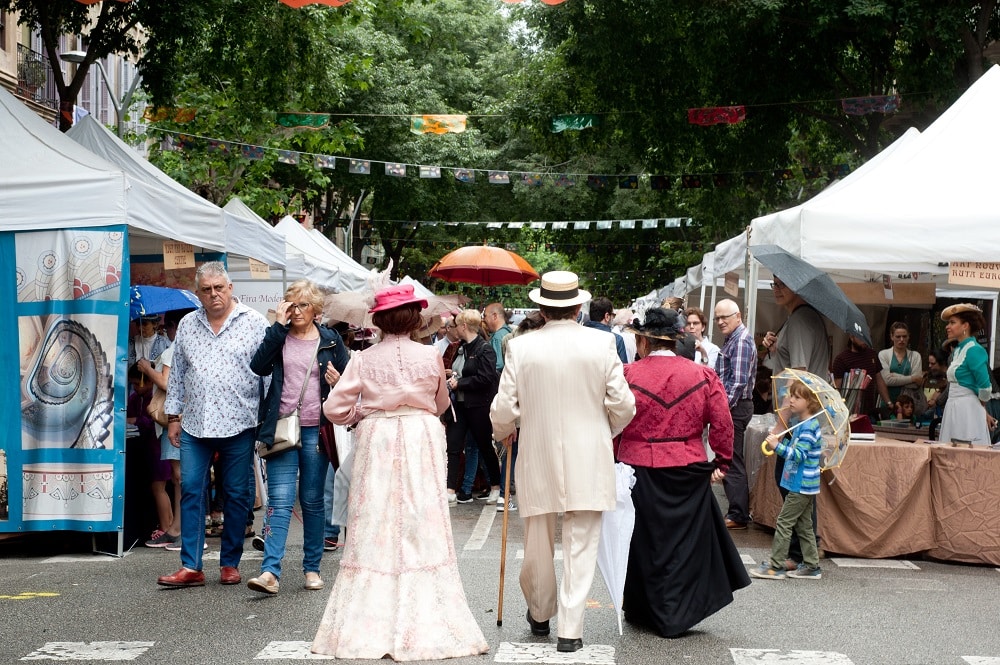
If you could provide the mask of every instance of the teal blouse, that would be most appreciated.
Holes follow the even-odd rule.
[[[976,394],[981,401],[986,401],[990,399],[992,392],[992,386],[989,369],[988,352],[970,335],[956,347],[947,373],[950,381],[955,382]]]

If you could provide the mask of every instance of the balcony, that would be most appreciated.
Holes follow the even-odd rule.
[[[59,106],[58,95],[55,83],[51,74],[51,69],[48,59],[41,53],[35,51],[21,44],[17,44],[17,81],[16,94],[21,97],[47,107],[58,110]]]

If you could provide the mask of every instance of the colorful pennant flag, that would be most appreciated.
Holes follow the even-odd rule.
[[[573,230],[588,230],[590,227],[590,221],[578,221],[574,223]]]
[[[599,116],[590,114],[564,114],[553,117],[551,121],[551,132],[558,133],[568,130],[582,130],[588,128],[597,127],[599,124]]]
[[[553,230],[564,230],[568,228],[568,222],[553,222],[551,226]]]
[[[526,186],[537,187],[542,185],[542,179],[541,174],[536,173],[528,174],[527,173],[522,175],[522,183]]]
[[[507,225],[509,229],[520,229],[524,226],[524,222],[511,222]]]
[[[608,230],[612,228],[612,220],[602,220],[596,222],[596,228],[599,230]]]
[[[702,183],[701,176],[696,174],[690,175],[682,175],[681,177],[682,187],[686,189],[697,188],[702,188]]]
[[[225,154],[228,154],[230,150],[230,144],[226,141],[212,139],[207,142],[207,152],[217,152]]]
[[[635,229],[635,220],[621,220],[619,223],[620,228],[625,229]]]
[[[873,113],[890,113],[897,110],[901,100],[899,95],[884,95],[880,96],[873,96],[846,98],[841,100],[843,111],[848,115],[858,116]]]
[[[575,185],[575,180],[567,174],[559,174],[555,181],[555,186],[563,188],[571,187]]]
[[[312,4],[320,4],[335,7],[339,7],[344,5],[351,0],[279,0],[284,4],[293,8],[300,8]]]
[[[242,157],[248,160],[255,161],[263,159],[265,152],[264,148],[262,146],[248,145],[241,145],[240,150]]]
[[[732,186],[732,179],[730,174],[720,173],[712,174],[713,186],[717,188],[726,188]]]
[[[454,169],[454,176],[457,181],[464,183],[475,183],[475,171],[468,169]]]
[[[421,116],[410,116],[410,132],[417,134],[422,134],[431,133],[435,134],[458,133],[463,133],[466,129],[467,115],[421,115]]]
[[[324,169],[336,169],[336,157],[327,155],[315,155],[314,164],[315,168]]]
[[[170,121],[178,123],[184,123],[192,121],[196,116],[197,109],[191,108],[155,107],[147,106],[143,113],[143,120],[147,122],[153,122]]]
[[[278,125],[288,128],[298,128],[319,129],[328,126],[330,122],[330,115],[326,114],[312,113],[278,113],[276,119]]]
[[[688,123],[703,126],[708,126],[718,124],[736,124],[742,121],[746,118],[746,107],[740,106],[709,107],[688,109]]]
[[[436,166],[419,166],[419,178],[441,178],[441,172],[440,167]]]
[[[531,229],[545,229],[546,227],[546,222],[531,222],[529,226],[530,226]]]
[[[831,178],[841,178],[845,177],[851,173],[851,167],[847,164],[838,164],[833,167],[829,173]]]
[[[670,176],[660,175],[654,175],[650,177],[651,189],[659,191],[671,189],[672,184],[672,180]]]
[[[297,165],[300,160],[300,153],[295,151],[283,150],[278,150],[278,162],[286,164]]]
[[[638,176],[634,175],[630,175],[626,176],[620,176],[618,179],[618,189],[626,189],[633,190],[638,189]]]
[[[608,176],[596,175],[588,175],[586,185],[595,191],[599,191],[607,189],[610,183]]]
[[[385,165],[385,175],[395,177],[406,177],[406,165],[403,163],[397,163],[387,162]]]
[[[488,171],[488,180],[490,184],[509,184],[509,173],[505,171]]]
[[[789,169],[777,169],[772,172],[773,179],[777,182],[782,182],[790,180],[794,178],[793,170]]]
[[[654,229],[658,228],[658,224],[659,220],[657,219],[643,219],[642,222],[642,229]]]
[[[823,175],[822,168],[813,166],[803,167],[803,174],[806,179],[815,179],[820,177]]]
[[[370,174],[370,161],[366,160],[351,159],[349,165],[349,173],[354,174]]]

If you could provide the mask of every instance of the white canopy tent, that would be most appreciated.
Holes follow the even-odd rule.
[[[356,261],[317,229],[313,228],[310,232],[319,246],[328,252],[334,259],[338,268],[343,271],[344,275],[343,279],[356,283],[357,287],[350,290],[356,290],[367,285],[371,271]]]
[[[150,185],[88,150],[45,122],[4,89],[0,88],[0,184],[0,231],[9,231],[105,227],[113,225],[128,225],[130,243],[156,247],[164,238],[183,241],[203,250],[223,252],[225,248],[223,221],[207,215],[204,207],[191,201],[167,196],[161,189]]]
[[[304,276],[310,279],[326,289],[337,292],[364,290],[368,285],[369,273],[365,273],[363,278],[355,270],[345,271],[340,259],[318,242],[315,236],[308,231],[296,220],[286,215],[274,228],[285,237],[287,254],[299,254],[303,256]]]
[[[133,178],[161,191],[164,198],[169,199],[195,221],[201,224],[222,223],[225,228],[225,246],[228,253],[258,260],[274,268],[284,269],[285,263],[283,240],[269,225],[263,229],[254,221],[238,214],[228,211],[199,196],[173,179],[141,156],[134,150],[109,131],[88,114],[82,118],[65,134],[87,149],[120,168]]]

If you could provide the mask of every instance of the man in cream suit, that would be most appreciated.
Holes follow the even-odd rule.
[[[528,297],[538,304],[546,325],[536,331],[510,338],[499,390],[490,408],[495,440],[501,441],[514,432],[516,419],[520,419],[519,455],[516,462],[519,509],[524,522],[525,542],[520,584],[528,605],[528,621],[534,635],[549,635],[549,618],[557,616],[558,651],[573,652],[582,647],[583,613],[594,575],[603,511],[614,510],[616,499],[612,437],[620,433],[635,415],[635,400],[626,382],[613,335],[583,327],[575,322],[582,303],[590,299],[590,294],[578,288],[578,277],[572,272],[556,271],[543,274],[541,288],[532,290]],[[557,589],[554,561],[556,516],[564,512],[562,535],[564,572],[561,589]]]

